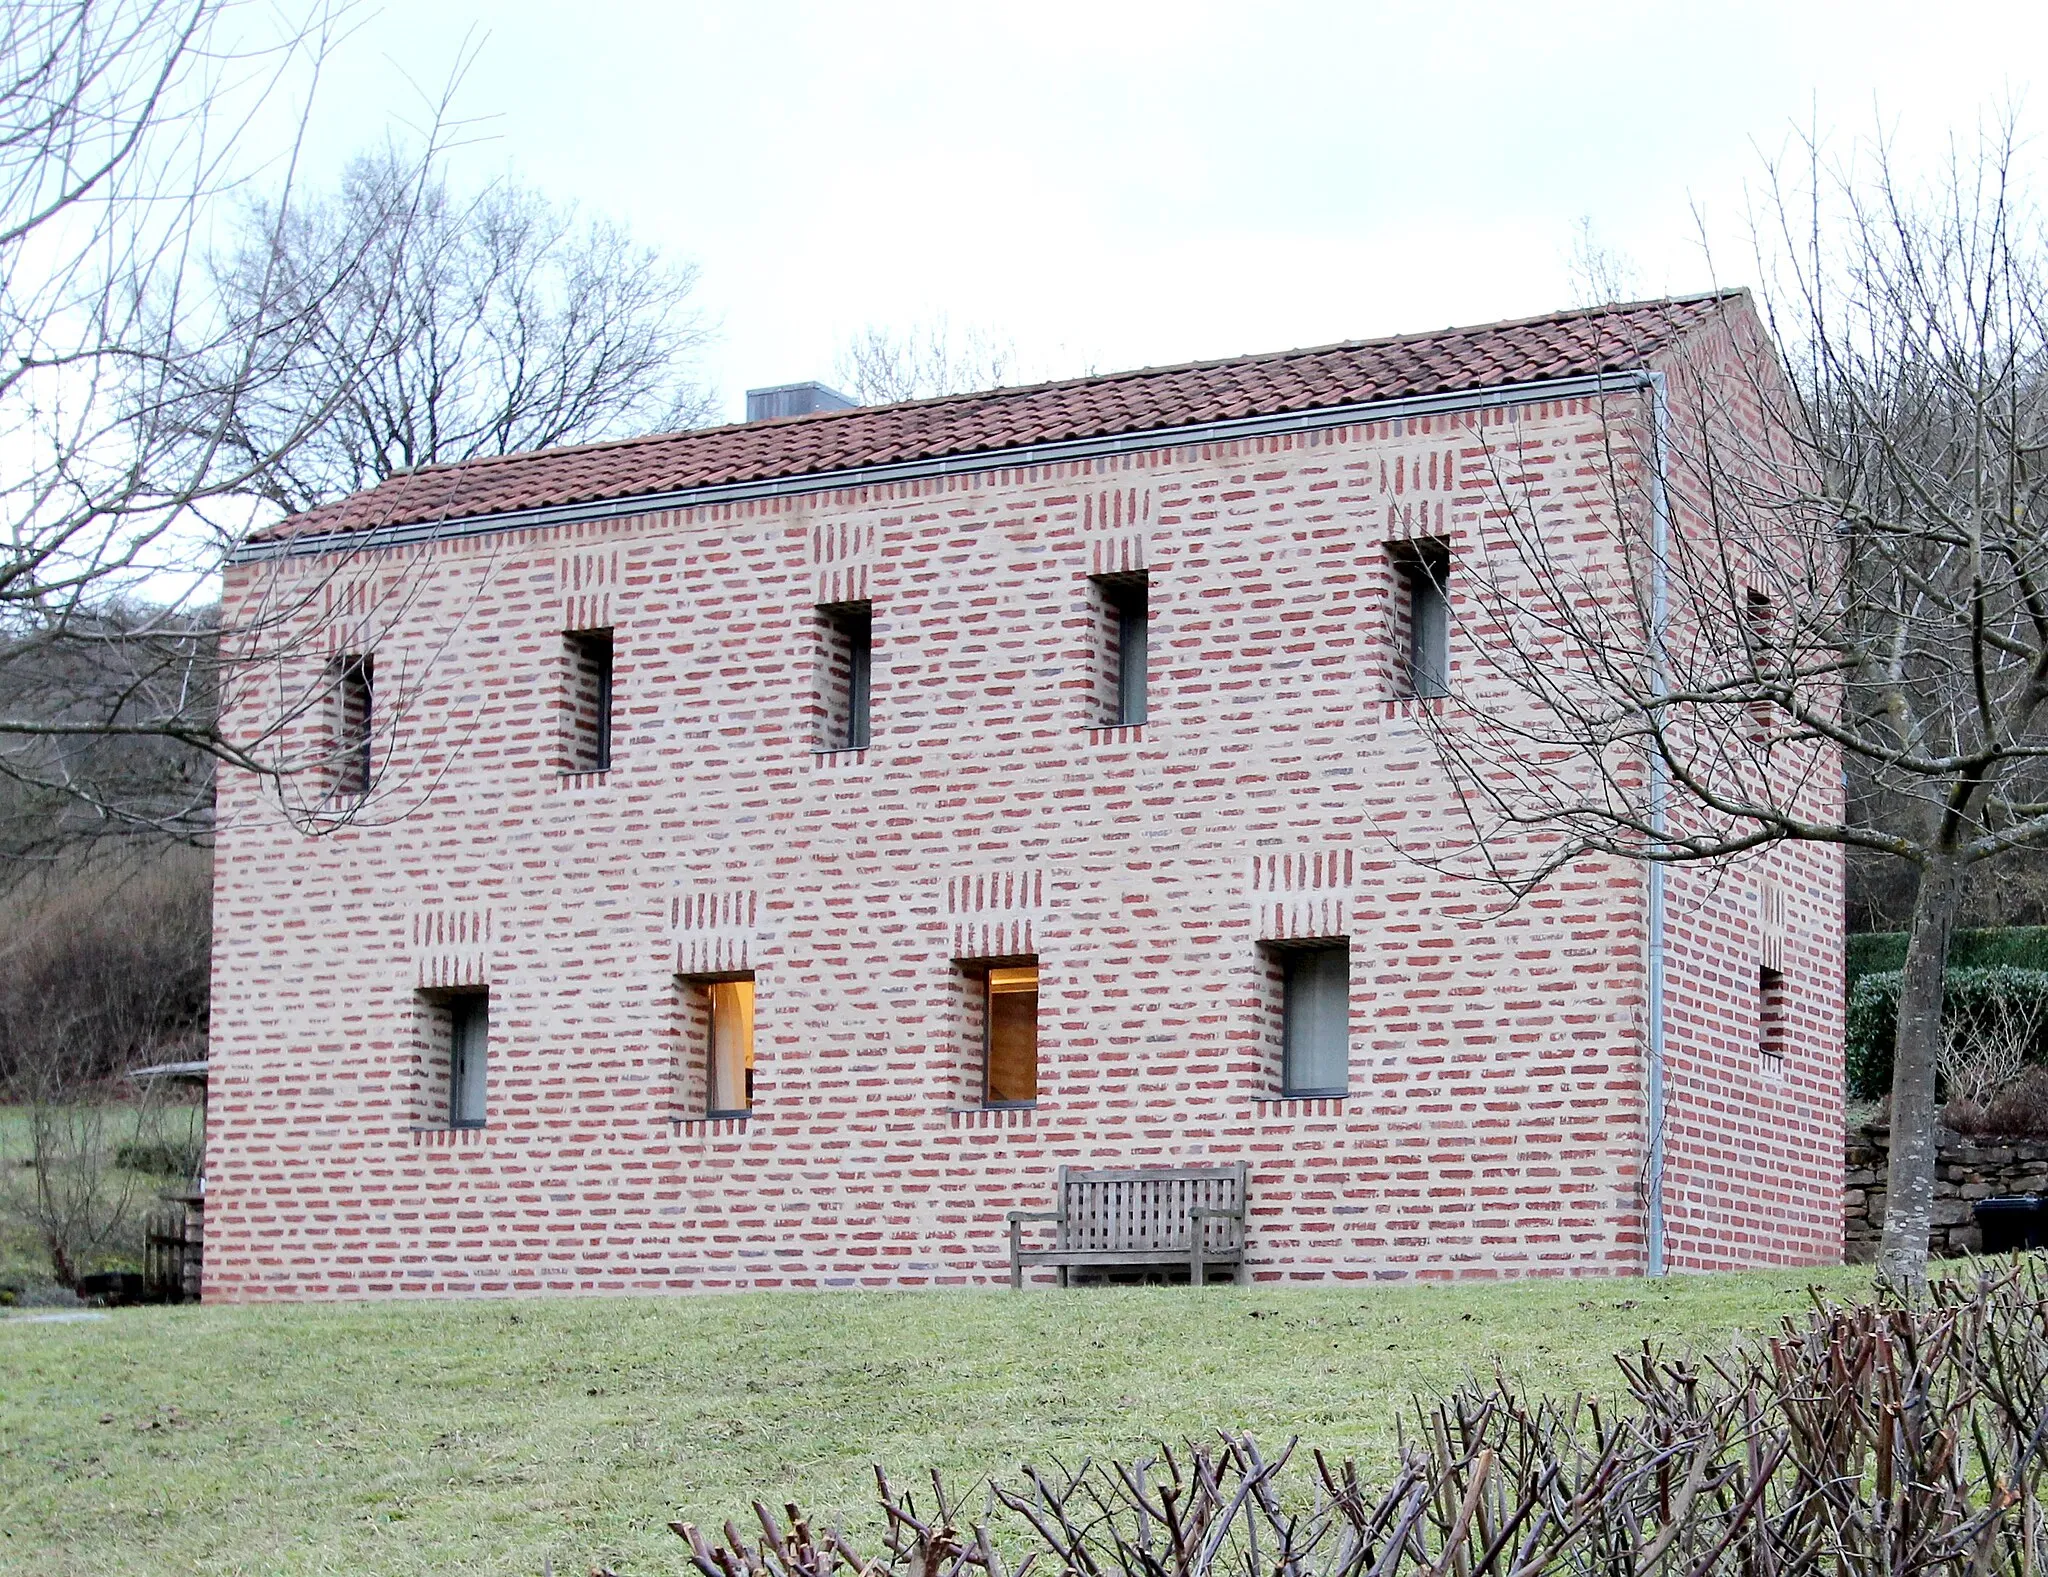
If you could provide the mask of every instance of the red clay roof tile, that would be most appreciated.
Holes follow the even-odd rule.
[[[1551,314],[1539,318],[1028,386],[475,460],[420,469],[296,517],[258,535],[268,537],[363,530],[659,495],[694,488],[804,476],[1130,433],[1162,431],[1240,417],[1280,415],[1403,397],[1451,393],[1630,369],[1742,297],[1739,291]]]

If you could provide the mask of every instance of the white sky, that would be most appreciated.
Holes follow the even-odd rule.
[[[2028,94],[2030,73],[2048,48],[2048,6],[1841,4],[1161,4],[715,4],[407,0],[371,14],[328,72],[316,112],[313,166],[328,171],[419,102],[404,80],[438,86],[470,40],[480,48],[458,101],[481,139],[463,152],[457,174],[472,180],[507,168],[702,266],[700,302],[722,327],[705,369],[736,419],[746,387],[831,375],[835,350],[857,328],[946,317],[1014,339],[1030,371],[1055,375],[1257,351],[1540,312],[1570,303],[1568,256],[1579,217],[1636,264],[1644,294],[1749,281],[1742,245],[1743,186],[1796,125],[1814,120],[1842,146],[1884,120],[1925,146]],[[1718,237],[1713,268],[1697,240],[1696,205]]]

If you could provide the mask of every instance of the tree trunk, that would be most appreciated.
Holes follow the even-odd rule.
[[[1913,912],[1896,1022],[1890,1114],[1890,1148],[1885,1219],[1878,1268],[1880,1282],[1906,1292],[1923,1286],[1926,1275],[1937,1154],[1936,1085],[1946,962],[1963,883],[1963,866],[1945,860],[1923,867]]]

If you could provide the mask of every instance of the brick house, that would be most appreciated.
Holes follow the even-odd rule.
[[[293,634],[278,662],[316,698],[288,718],[276,684],[234,704],[235,727],[290,738],[318,784],[290,816],[257,778],[226,777],[220,798],[206,1293],[218,1300],[996,1283],[1006,1274],[1004,1212],[1045,1207],[1059,1166],[1250,1162],[1249,1273],[1256,1281],[1642,1273],[1655,1227],[1670,1268],[1835,1262],[1841,1255],[1841,868],[1835,850],[1795,845],[1722,873],[1582,861],[1515,910],[1405,857],[1456,814],[1420,720],[1472,670],[1459,569],[1488,508],[1488,433],[1513,427],[1520,477],[1571,530],[1612,408],[1648,399],[1646,374],[1712,355],[1749,302],[1737,293],[868,409],[828,409],[712,430],[480,461],[403,476],[257,537],[228,572],[230,618]],[[1652,1056],[1664,1066],[1665,1123],[1649,1128]],[[1663,881],[1664,934],[1650,937],[1651,881]]]

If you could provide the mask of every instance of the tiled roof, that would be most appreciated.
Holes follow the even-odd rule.
[[[1650,354],[1702,323],[1742,293],[1726,292],[1547,315],[1530,319],[802,416],[426,467],[305,513],[262,535],[281,536],[412,525],[921,461],[1256,417],[1292,414],[1397,398],[1471,391],[1638,368]]]

